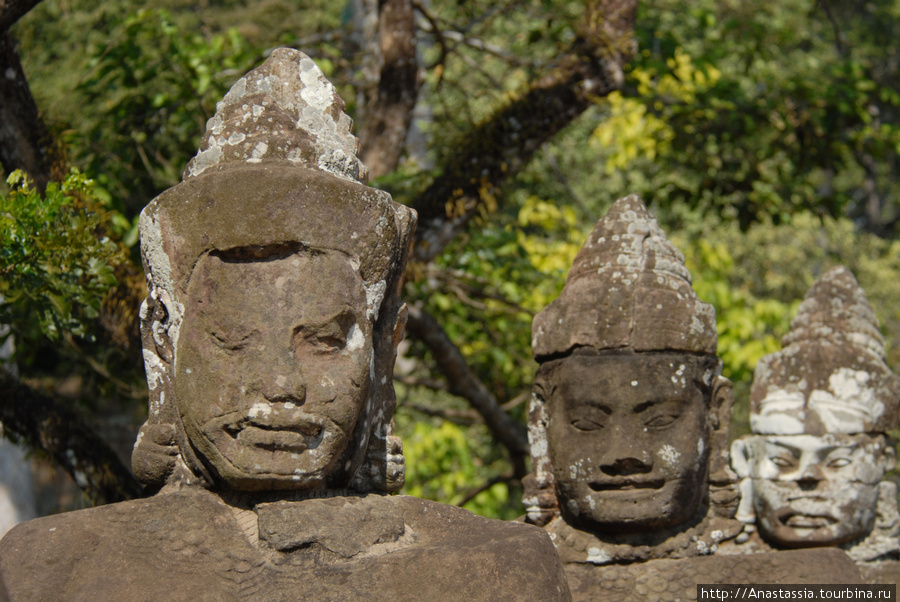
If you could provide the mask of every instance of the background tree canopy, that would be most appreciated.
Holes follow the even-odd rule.
[[[36,186],[13,174],[0,201],[0,316],[15,336],[20,379],[2,377],[0,411],[6,435],[25,440],[73,473],[95,475],[78,483],[96,503],[121,499],[136,492],[113,452],[97,455],[99,441],[130,442],[147,409],[136,317],[144,286],[136,253],[136,215],[153,196],[177,182],[219,100],[230,85],[280,44],[311,54],[346,100],[376,185],[420,211],[420,228],[406,287],[411,319],[397,369],[397,426],[406,446],[407,493],[461,505],[488,516],[510,518],[521,514],[519,479],[528,471],[524,415],[535,367],[530,350],[531,317],[558,295],[576,251],[613,200],[632,192],[641,195],[686,257],[699,296],[716,307],[723,372],[737,384],[732,436],[748,431],[747,397],[753,369],[760,356],[776,350],[807,288],[828,268],[841,262],[854,270],[883,323],[892,367],[900,369],[897,342],[900,329],[900,243],[897,233],[900,154],[900,3],[888,0],[859,3],[812,1],[665,0],[636,7],[633,0],[462,2],[444,0],[248,1],[212,0],[203,3],[70,0],[0,3],[0,59],[14,75],[20,58],[36,110],[29,114],[21,79],[8,78],[24,108],[0,110],[0,161],[8,174],[23,168]],[[87,425],[75,461],[60,451],[67,437],[34,417],[39,412],[72,412]],[[30,137],[8,135],[18,123]]]

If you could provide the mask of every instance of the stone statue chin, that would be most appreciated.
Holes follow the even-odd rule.
[[[399,293],[416,214],[367,185],[340,98],[307,56],[283,48],[234,86],[210,121],[200,152],[186,171],[184,181],[150,203],[141,214],[141,242],[149,293],[141,312],[144,356],[150,393],[150,413],[136,443],[133,460],[136,475],[155,493],[152,497],[38,519],[18,526],[0,542],[0,599],[186,599],[235,600],[480,598],[485,596],[569,599],[564,574],[549,537],[532,526],[484,519],[459,508],[403,496],[388,496],[403,484],[403,449],[391,430],[395,400],[391,373],[406,314]]]

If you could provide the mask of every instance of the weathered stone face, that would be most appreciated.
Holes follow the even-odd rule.
[[[887,495],[882,478],[894,464],[894,451],[881,434],[896,425],[900,395],[900,382],[885,362],[884,344],[872,306],[851,272],[840,265],[826,272],[809,290],[783,342],[783,349],[761,359],[756,368],[750,398],[752,434],[735,441],[732,447],[732,464],[742,480],[741,520],[756,525],[765,542],[775,547],[843,546],[856,560],[867,561],[898,549],[895,495]]]
[[[600,565],[709,554],[740,531],[742,525],[733,518],[738,498],[736,479],[727,464],[727,433],[732,401],[730,382],[719,375],[714,309],[698,298],[683,259],[639,198],[633,195],[618,200],[596,226],[577,255],[561,295],[536,316],[532,328],[533,354],[539,364],[529,414],[529,433],[534,471],[524,482],[527,520],[548,529],[564,563]]]
[[[141,244],[149,295],[141,310],[141,326],[151,407],[132,456],[136,476],[154,489],[173,482],[195,482],[243,490],[284,489],[349,489],[359,492],[399,490],[403,482],[402,446],[391,425],[396,400],[392,384],[393,362],[405,319],[400,298],[401,281],[415,223],[415,212],[392,201],[388,193],[365,186],[365,169],[355,155],[357,144],[341,99],[310,58],[296,50],[277,49],[264,64],[241,78],[218,106],[197,156],[189,165],[182,183],[162,193],[143,210],[140,223]],[[293,369],[271,375],[271,379],[304,380],[302,400],[268,402],[265,369],[285,360],[278,350],[290,352]],[[313,353],[297,341],[315,340],[289,330],[335,329],[347,344],[335,357]],[[246,359],[235,348],[222,355],[211,333],[230,323],[236,332],[263,339]],[[335,399],[326,413],[312,408],[328,397]],[[325,316],[323,307],[342,306],[339,314]],[[272,406],[271,424],[263,418],[264,404]],[[283,325],[284,332],[267,331],[265,325]],[[307,322],[316,315],[324,321],[314,325]]]
[[[695,515],[707,489],[710,442],[709,413],[712,367],[709,359],[681,354],[653,353],[631,354],[610,353],[598,355],[576,355],[543,365],[535,388],[549,399],[548,449],[563,517],[571,524],[593,531],[638,531],[679,525]]]
[[[371,389],[372,331],[365,315],[365,295],[360,278],[342,253],[285,252],[274,246],[269,256],[242,256],[242,252],[204,255],[192,274],[178,352],[176,392],[184,427],[191,442],[220,478],[233,489],[308,489],[322,485],[344,453]]]
[[[760,532],[766,540],[779,547],[806,547],[826,545],[838,545],[860,539],[871,531],[875,520],[880,483],[886,471],[894,466],[894,455],[884,436],[830,434],[823,436],[804,435],[782,436],[755,436],[736,441],[733,451],[733,462],[741,465],[738,472],[748,475],[752,483],[752,503]]]

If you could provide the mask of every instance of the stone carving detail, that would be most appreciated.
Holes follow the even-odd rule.
[[[527,480],[526,501],[529,522],[545,524],[565,563],[603,564],[660,558],[679,558],[711,553],[740,530],[740,524],[731,518],[737,506],[736,480],[727,463],[727,430],[732,401],[730,382],[719,375],[714,309],[697,298],[682,255],[668,240],[640,199],[633,195],[617,201],[597,225],[576,258],[561,295],[534,319],[532,345],[538,368],[529,418],[534,474]]]
[[[539,364],[529,414],[529,431],[534,471],[525,481],[526,521],[545,526],[558,550],[575,600],[662,600],[695,598],[697,583],[862,583],[860,571],[841,550],[803,550],[736,557],[719,555],[742,531],[742,523],[734,518],[739,503],[738,478],[729,467],[727,430],[733,401],[731,383],[720,375],[714,309],[698,299],[681,253],[673,247],[639,198],[634,195],[618,200],[596,226],[576,258],[560,297],[536,316],[533,325],[533,352]]]
[[[150,498],[39,519],[16,527],[0,544],[0,598],[164,598],[175,592],[182,599],[433,599],[493,596],[514,599],[569,599],[561,564],[547,535],[532,526],[483,519],[460,509],[409,497],[380,495],[398,490],[403,482],[402,446],[391,430],[395,401],[391,371],[406,316],[398,295],[416,215],[383,192],[368,187],[341,99],[307,55],[282,48],[230,90],[210,122],[200,151],[186,171],[183,182],[152,201],[141,214],[140,230],[149,294],[140,314],[151,408],[132,455],[136,475],[157,494]]]
[[[731,462],[741,478],[742,500],[738,517],[748,523],[747,533],[741,535],[738,550],[840,546],[856,561],[867,563],[900,558],[900,517],[897,510],[897,486],[881,479],[895,465],[895,452],[884,432],[896,425],[900,404],[900,381],[885,363],[884,344],[873,309],[852,273],[841,265],[825,273],[809,290],[783,342],[783,349],[763,358],[757,366],[751,391],[751,434],[734,442]]]

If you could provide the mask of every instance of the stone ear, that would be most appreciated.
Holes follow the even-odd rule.
[[[710,409],[711,426],[714,431],[724,430],[727,438],[727,433],[729,425],[734,401],[733,392],[733,383],[728,379],[718,375],[712,385]]]
[[[167,364],[172,365],[174,357],[174,348],[168,332],[169,321],[171,314],[161,296],[167,297],[163,291],[160,296],[158,289],[151,292],[141,305],[140,312],[140,324],[143,349],[156,353],[158,358]]]
[[[756,519],[753,503],[753,482],[750,476],[752,448],[749,444],[751,440],[746,436],[735,440],[731,447],[731,469],[739,476],[740,499],[735,518],[747,524],[754,524]]]
[[[727,482],[733,480],[733,475],[730,471],[728,459],[728,436],[730,419],[733,402],[733,386],[730,380],[719,375],[713,383],[709,408],[709,442],[710,446],[709,467],[710,478],[717,482]]]
[[[742,479],[750,477],[750,467],[751,457],[750,459],[751,450],[747,439],[743,438],[739,438],[732,443],[731,450],[731,466],[735,473]]]

